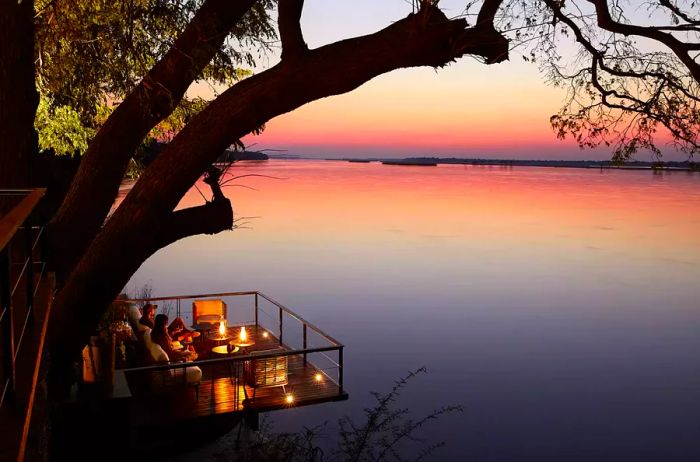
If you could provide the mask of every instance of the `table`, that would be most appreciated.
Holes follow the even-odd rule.
[[[225,344],[227,345],[222,345],[216,346],[211,349],[212,353],[222,355],[226,355],[233,354],[238,352],[240,348],[238,346],[234,346],[234,348],[230,350],[229,349],[229,344]]]
[[[227,342],[234,336],[229,332],[228,328],[225,333],[223,335],[217,330],[211,331],[207,334],[207,338],[212,341],[217,342]]]
[[[232,345],[232,343],[228,343],[228,344],[216,346],[211,349],[211,352],[216,355],[224,356],[228,356],[236,353],[241,349],[237,346]],[[236,387],[238,384],[239,366],[239,362],[234,362],[229,365],[228,375],[232,386]],[[214,380],[212,380],[212,388],[214,385]],[[229,349],[231,345],[234,349]],[[236,391],[236,401],[238,395]],[[233,378],[236,377],[236,380]]]

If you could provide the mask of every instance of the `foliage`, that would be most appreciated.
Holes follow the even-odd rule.
[[[499,28],[509,33],[513,49],[520,49],[524,59],[538,63],[550,84],[567,89],[567,97],[561,110],[551,118],[552,127],[559,138],[572,136],[583,149],[602,145],[612,147],[614,160],[625,161],[644,148],[660,158],[662,154],[659,142],[669,141],[671,145],[692,157],[700,148],[700,66],[697,55],[700,38],[700,18],[697,14],[697,3],[690,0],[650,0],[646,2],[589,0],[506,0],[502,7]],[[470,2],[469,8],[480,2]]]
[[[68,105],[58,105],[42,94],[37,110],[35,121],[35,125],[38,135],[39,148],[46,151],[52,149],[56,155],[71,155],[76,152],[84,152],[87,148],[89,141],[95,133],[94,129],[81,123],[80,114]]]
[[[425,460],[435,451],[444,445],[444,442],[429,443],[419,438],[420,431],[428,424],[446,414],[463,411],[462,406],[444,406],[417,420],[412,420],[409,409],[394,407],[404,387],[419,374],[427,373],[424,367],[411,372],[396,382],[393,388],[387,393],[372,393],[376,401],[374,407],[364,409],[365,419],[360,425],[347,416],[339,420],[337,429],[332,432],[338,436],[337,446],[325,452],[321,440],[328,439],[328,429],[326,424],[310,428],[305,428],[301,433],[272,433],[271,425],[266,421],[252,443],[242,450],[241,460],[318,462],[331,461],[357,462]]]
[[[53,122],[38,118],[36,126],[49,130],[43,138],[42,149],[51,148],[60,153],[85,150],[89,139],[106,118],[101,116],[100,110],[122,100],[148,71],[172,46],[177,36],[192,18],[204,0],[36,0],[35,7],[37,85],[46,107],[42,115],[49,118],[60,117],[61,121]],[[274,0],[266,0],[257,3],[234,28],[222,47],[204,70],[200,78],[214,84],[227,86],[249,75],[257,57],[268,50],[268,41],[276,37],[269,13]],[[170,137],[184,126],[194,113],[204,107],[203,101],[196,99],[184,99],[176,111],[151,134],[152,138]],[[52,124],[65,128],[70,135],[65,137],[56,137],[57,130],[50,130]]]
[[[181,102],[169,116],[155,127],[151,132],[152,138],[162,141],[168,141],[172,139],[176,133],[189,122],[193,117],[207,106],[209,101],[199,98],[188,99],[184,98]]]

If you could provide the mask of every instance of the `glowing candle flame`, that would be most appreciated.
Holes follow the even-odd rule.
[[[225,322],[223,321],[221,321],[219,327],[219,333],[222,337],[225,335],[226,331]]]
[[[246,342],[247,340],[247,333],[244,326],[242,326],[240,331],[239,338],[241,342]]]

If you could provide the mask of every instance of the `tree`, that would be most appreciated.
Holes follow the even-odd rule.
[[[499,23],[500,29],[515,29],[514,40],[529,48],[526,58],[538,61],[550,82],[568,89],[568,95],[563,109],[550,120],[558,137],[573,136],[581,147],[612,146],[614,160],[626,161],[641,149],[648,149],[661,158],[660,140],[669,140],[673,146],[691,157],[700,149],[700,18],[697,9],[697,2],[680,0],[648,0],[642,3],[617,0],[558,0],[514,1],[504,2]],[[569,46],[574,49],[561,52]]]
[[[40,87],[54,108],[72,106],[86,128],[93,124],[91,116],[107,94],[121,101],[95,129],[70,188],[49,229],[50,257],[62,283],[55,297],[52,346],[55,365],[71,359],[92,332],[99,317],[145,259],[171,242],[196,234],[213,234],[233,227],[232,205],[217,186],[218,171],[211,166],[225,148],[275,117],[318,99],[348,92],[379,75],[399,68],[419,66],[441,67],[465,55],[477,56],[488,65],[508,59],[510,37],[515,45],[535,43],[531,50],[556,83],[571,82],[574,97],[553,122],[560,135],[574,132],[583,146],[610,141],[618,124],[629,123],[618,141],[623,158],[641,146],[653,147],[651,135],[658,125],[667,127],[676,142],[692,153],[697,143],[697,65],[696,22],[675,3],[658,0],[659,8],[669,12],[679,23],[658,28],[625,24],[617,1],[612,16],[604,0],[484,0],[478,3],[473,26],[464,18],[448,19],[433,0],[419,0],[408,16],[375,33],[309,49],[299,24],[304,0],[277,0],[278,26],[283,55],[279,64],[235,83],[208,104],[192,114],[189,122],[176,129],[171,141],[147,167],[115,212],[107,217],[130,161],[148,134],[183,105],[186,88],[196,79],[211,77],[226,80],[235,74],[235,66],[216,67],[217,60],[236,55],[235,47],[226,52],[231,34],[263,37],[271,0],[150,0],[107,2],[50,2],[40,4],[38,44]],[[21,57],[22,68],[9,66],[3,57],[3,68],[30,94],[33,87],[33,60],[26,59],[31,39],[26,27],[2,27],[0,56]],[[62,84],[67,76],[41,63],[49,59],[66,59],[80,70],[83,57],[109,57],[111,70],[93,70],[89,58],[84,66],[86,94]],[[568,74],[581,60],[566,65],[556,48],[566,26],[590,57],[589,64]],[[201,206],[174,211],[186,191],[204,174],[214,196]],[[27,25],[29,1],[0,0],[3,8],[11,9],[7,22]],[[671,48],[671,52],[654,50],[651,54],[639,51],[625,34],[640,36]],[[23,129],[5,134],[31,151],[26,133],[33,132],[26,118],[11,122]],[[98,15],[93,24],[103,21],[114,35],[103,38],[99,27],[80,29],[81,15]],[[7,103],[34,114],[37,96]],[[52,46],[54,34],[70,36],[76,47]],[[60,27],[50,20],[52,8],[68,18]],[[2,80],[0,99],[15,90]],[[569,10],[580,3],[594,7],[590,10]],[[2,161],[16,164],[5,151]],[[130,29],[136,18],[141,26]]]
[[[33,58],[34,38],[32,25],[34,12],[32,1],[19,2],[12,0],[0,0],[0,138],[2,145],[2,156],[0,156],[0,185],[5,188],[10,187],[25,187],[28,183],[30,157],[36,150],[36,134],[33,128],[33,122],[38,102],[38,98],[34,83],[34,62]]]
[[[106,220],[131,156],[148,133],[176,109],[190,83],[201,76],[232,30],[259,1],[205,0],[169,49],[155,62],[105,121],[89,144],[64,202],[49,226],[50,254],[64,284],[57,293],[54,304],[54,363],[61,364],[72,357],[93,330],[100,315],[144,260],[156,251],[181,238],[197,234],[219,232],[232,227],[233,214],[230,202],[214,187],[214,199],[200,206],[174,211],[182,196],[206,171],[213,186],[217,172],[209,168],[226,147],[248,133],[256,130],[271,118],[317,99],[350,91],[376,76],[402,67],[423,66],[441,67],[466,54],[480,55],[487,63],[497,63],[507,58],[508,46],[506,39],[495,30],[492,23],[499,1],[487,0],[475,26],[469,28],[465,19],[449,19],[432,2],[422,1],[413,13],[376,33],[331,44],[310,51],[305,43],[299,22],[303,5],[303,0],[279,0],[278,21],[283,60],[275,66],[232,85],[191,120],[145,170],[116,211]]]
[[[56,0],[37,0],[35,19],[36,39],[37,85],[42,99],[37,119],[40,148],[60,154],[83,153],[94,133],[104,122],[114,106],[129,94],[148,71],[172,46],[179,33],[192,18],[203,0],[158,1]],[[271,0],[258,2],[233,26],[198,78],[227,87],[251,73],[241,66],[254,66],[254,54],[266,51],[275,35],[269,12],[272,4]],[[152,134],[162,140],[174,128],[179,130],[202,105],[202,101],[183,98],[172,113],[157,126]]]

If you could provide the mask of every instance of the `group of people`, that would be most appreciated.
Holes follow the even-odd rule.
[[[192,332],[187,329],[184,322],[181,317],[176,317],[170,325],[168,325],[168,317],[164,314],[155,314],[157,306],[152,304],[146,304],[142,309],[142,316],[139,320],[139,324],[143,325],[151,329],[151,341],[159,345],[167,355],[171,361],[185,360],[190,361],[196,359],[197,355],[194,351],[190,351],[186,349],[175,349],[173,346],[173,340],[180,340],[187,336],[191,336]]]

